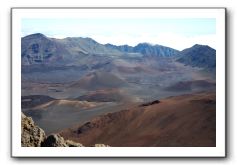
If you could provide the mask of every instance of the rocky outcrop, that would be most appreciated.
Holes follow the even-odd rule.
[[[22,112],[21,117],[21,143],[22,147],[40,147],[42,142],[46,139],[46,137],[45,133],[42,129],[35,125],[33,119],[29,117],[26,117]]]
[[[73,142],[75,141],[67,140],[66,139],[66,143],[68,147],[83,147],[83,145],[79,143]]]
[[[140,107],[148,106],[156,104],[159,104],[161,102],[158,100],[157,100],[150,102],[141,104]]]
[[[81,143],[77,143],[73,141],[69,140],[65,140],[61,135],[57,134],[52,134],[47,137],[45,134],[44,130],[43,130],[35,124],[31,117],[28,117],[21,113],[21,146],[24,147],[84,147]],[[96,144],[91,147],[109,147],[108,145],[102,144]]]
[[[64,138],[58,134],[51,134],[53,135],[49,135],[45,141],[40,145],[43,147],[83,147],[83,145],[79,143],[76,143],[72,141],[68,140],[64,140]]]

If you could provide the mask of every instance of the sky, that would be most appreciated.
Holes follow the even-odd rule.
[[[174,48],[180,50],[190,47],[196,44],[208,45],[216,49],[215,41],[216,35],[216,20],[211,18],[195,18],[173,19],[169,18],[165,19],[161,19],[151,18],[150,19],[138,18],[133,19],[129,18],[118,18],[114,19],[108,18],[101,19],[97,18],[79,19],[74,18],[70,19],[66,18],[48,19],[37,19],[22,19],[22,30],[21,28],[22,37],[30,34],[37,33],[41,33],[49,37],[57,38],[76,37],[89,37],[93,39],[102,44],[110,43],[116,45],[122,45],[126,44],[131,46],[135,46],[139,43],[146,42],[152,44],[157,44],[166,46]]]

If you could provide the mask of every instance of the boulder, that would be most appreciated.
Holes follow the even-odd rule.
[[[43,147],[83,147],[83,145],[79,143],[74,142],[70,140],[64,140],[64,138],[58,134],[51,134],[53,135],[49,135],[45,141],[40,145]]]
[[[81,143],[77,143],[73,141],[69,140],[66,140],[66,143],[68,147],[84,147]]]
[[[96,144],[91,147],[111,147],[109,145],[101,144]]]
[[[31,117],[26,117],[22,112],[21,117],[21,146],[24,147],[40,147],[42,142],[46,139],[46,136],[44,131],[36,125],[35,126],[34,122]]]

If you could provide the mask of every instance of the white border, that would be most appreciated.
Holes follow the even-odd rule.
[[[16,8],[12,10],[12,156],[15,157],[226,157],[225,146],[225,8],[209,9],[164,9],[159,8],[127,9],[116,9],[94,8],[89,9],[85,8],[57,9],[30,9]],[[217,75],[216,80],[216,87],[217,91],[216,100],[216,147],[77,147],[63,148],[59,147],[55,148],[51,147],[21,147],[21,68],[21,19],[26,18],[142,18],[216,18],[216,34],[217,38],[216,71]]]

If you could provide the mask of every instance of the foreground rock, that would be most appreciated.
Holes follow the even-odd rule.
[[[49,135],[45,141],[40,145],[43,147],[83,147],[83,145],[79,143],[76,143],[72,141],[66,140],[64,140],[64,138],[58,134],[51,134],[53,135]]]
[[[101,144],[96,144],[91,147],[111,147],[109,145]]]
[[[22,147],[40,147],[42,142],[46,139],[46,137],[45,133],[42,129],[35,125],[33,119],[29,117],[26,117],[22,112],[21,117],[21,143]]]
[[[22,113],[21,116],[21,146],[24,147],[82,147],[84,146],[80,143],[77,143],[73,141],[69,140],[65,140],[63,137],[58,134],[53,134],[46,137],[44,130],[37,126],[32,119],[33,118],[27,117]],[[108,145],[100,144],[96,144],[92,146],[95,147],[109,147]]]

